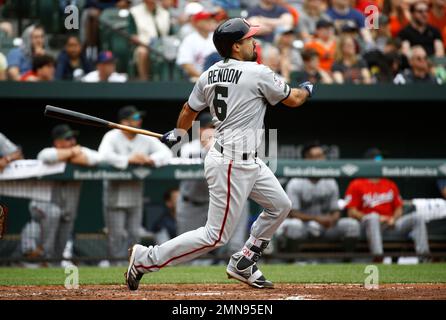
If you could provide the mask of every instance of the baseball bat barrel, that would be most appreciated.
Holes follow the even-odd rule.
[[[161,134],[146,130],[123,125],[115,123],[96,117],[88,115],[83,113],[77,112],[70,110],[47,105],[45,109],[44,115],[48,117],[56,118],[57,119],[76,123],[93,126],[100,127],[113,128],[118,129],[137,134],[141,134],[150,136],[158,138],[162,138],[162,134]]]
[[[85,114],[65,109],[47,105],[45,109],[45,116],[55,118],[61,120],[73,122],[92,126],[103,127],[109,127],[109,122],[105,120]]]

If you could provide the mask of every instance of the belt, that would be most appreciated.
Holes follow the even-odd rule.
[[[223,154],[224,150],[223,146],[222,146],[217,142],[215,142],[214,147],[216,150],[222,154]],[[242,156],[242,160],[248,160],[249,156],[253,154],[251,153],[243,153]],[[254,153],[254,158],[258,157],[257,156],[257,152]]]
[[[190,203],[195,206],[202,206],[209,203],[207,202],[209,201],[206,201],[202,202],[193,200],[190,198],[186,196],[182,196],[183,201]]]

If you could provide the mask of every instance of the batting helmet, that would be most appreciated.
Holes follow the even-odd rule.
[[[244,19],[240,18],[232,18],[220,24],[214,32],[213,37],[213,41],[216,48],[220,55],[225,58],[230,57],[232,50],[232,46],[235,42],[251,37],[257,33],[260,27],[251,25]]]

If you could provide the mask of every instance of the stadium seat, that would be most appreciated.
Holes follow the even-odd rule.
[[[38,17],[38,0],[7,0],[2,8],[1,16],[5,18],[33,19]]]
[[[40,24],[42,24],[44,28],[47,33],[59,33],[63,31],[62,28],[63,23],[62,22],[60,9],[58,1],[46,0],[38,0],[39,20]]]
[[[117,68],[117,72],[125,72],[131,74],[129,71],[129,66],[131,63],[132,45],[130,45],[129,40],[118,32],[126,33],[128,26],[128,19],[119,15],[119,9],[111,8],[103,11],[100,17],[100,42],[101,50],[111,50],[118,59]]]
[[[7,56],[7,55],[12,48],[14,48],[13,39],[9,37],[8,36],[6,33],[0,30],[0,52]]]

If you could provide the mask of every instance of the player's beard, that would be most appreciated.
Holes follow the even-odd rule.
[[[258,61],[257,60],[258,57],[256,47],[255,45],[253,46],[253,50],[252,54],[251,59],[248,60],[252,62]]]

